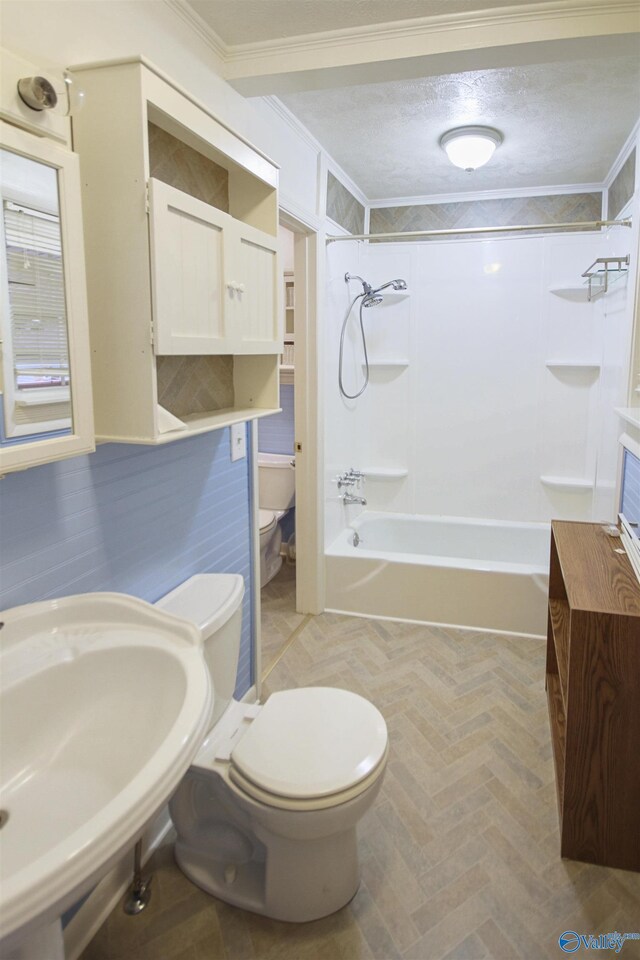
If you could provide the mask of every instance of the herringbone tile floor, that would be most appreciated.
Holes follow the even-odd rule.
[[[565,929],[585,934],[640,932],[640,875],[560,859],[553,769],[544,690],[544,643],[527,639],[368,620],[329,614],[304,619],[293,612],[291,571],[284,570],[265,595],[264,653],[265,695],[277,689],[314,684],[344,687],[367,696],[386,715],[392,751],[383,788],[359,830],[363,881],[354,900],[334,916],[307,925],[289,925],[250,915],[214,900],[190,884],[173,864],[169,844],[156,854],[155,890],[151,906],[138,918],[129,918],[116,909],[84,953],[82,960],[416,960],[541,960],[563,957],[557,939]],[[626,942],[619,956],[628,960],[640,957],[640,941]]]

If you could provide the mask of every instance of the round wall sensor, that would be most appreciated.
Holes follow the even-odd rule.
[[[56,92],[52,84],[45,77],[39,76],[20,79],[17,85],[17,91],[22,101],[30,108],[37,111],[42,111],[56,107],[58,99]]]

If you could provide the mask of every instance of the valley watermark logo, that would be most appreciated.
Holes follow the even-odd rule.
[[[568,930],[559,936],[558,943],[563,953],[574,954],[582,947],[589,950],[612,950],[616,953],[620,953],[624,944],[628,940],[640,940],[640,932],[621,934],[617,932],[597,935],[587,934],[582,935]]]

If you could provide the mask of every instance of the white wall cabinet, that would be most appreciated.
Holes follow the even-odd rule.
[[[149,185],[154,331],[155,352],[162,355],[274,353],[279,350],[279,329],[277,309],[277,244],[274,237],[237,220],[224,212],[152,177]]]
[[[87,259],[87,276],[97,437],[102,440],[159,444],[279,410],[278,364],[283,342],[277,258],[278,200],[278,168],[267,157],[217,119],[153,65],[140,58],[72,68],[85,93],[85,106],[73,122],[74,147],[80,155]],[[212,404],[203,410],[202,395]]]

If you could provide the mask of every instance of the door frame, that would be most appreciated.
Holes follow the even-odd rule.
[[[282,203],[279,212],[279,223],[294,233],[295,323],[295,362],[294,385],[296,479],[295,488],[296,518],[296,610],[301,613],[319,614],[324,610],[324,526],[322,420],[322,366],[323,346],[319,326],[319,275],[320,253],[324,254],[324,239],[318,230],[319,225]]]

